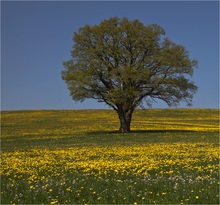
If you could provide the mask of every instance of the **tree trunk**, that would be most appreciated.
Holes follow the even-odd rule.
[[[131,131],[130,128],[131,121],[132,117],[132,112],[133,112],[132,110],[128,110],[127,112],[123,110],[119,110],[117,111],[118,113],[119,118],[120,122],[120,125],[119,132],[123,133],[127,133]]]

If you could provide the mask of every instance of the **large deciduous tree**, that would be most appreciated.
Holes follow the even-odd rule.
[[[165,33],[164,29],[157,24],[145,25],[138,20],[129,21],[127,18],[120,19],[116,17],[103,21],[98,25],[91,26],[87,25],[80,28],[78,32],[75,32],[73,38],[74,44],[71,53],[72,56],[71,60],[64,62],[65,70],[62,71],[62,78],[67,83],[70,94],[75,101],[82,101],[88,98],[92,98],[105,103],[114,109],[118,114],[120,121],[120,132],[130,132],[130,125],[133,111],[139,106],[141,106],[144,99],[149,106],[156,99],[160,99],[166,102],[170,106],[177,106],[180,101],[185,101],[187,105],[191,105],[192,98],[197,89],[196,85],[186,77],[192,77],[194,69],[197,65],[197,61],[190,59],[189,53],[182,45],[178,45],[164,37]]]

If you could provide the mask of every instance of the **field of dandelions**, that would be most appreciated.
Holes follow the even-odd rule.
[[[135,111],[131,128],[133,132],[126,134],[117,133],[119,122],[114,110],[74,110],[26,111],[1,111],[1,204],[219,204],[219,110],[213,109],[147,109]]]

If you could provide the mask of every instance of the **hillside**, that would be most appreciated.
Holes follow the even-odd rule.
[[[95,141],[100,140],[109,136],[113,141],[115,137],[121,136],[124,134],[117,133],[119,126],[119,121],[114,110],[39,110],[27,111],[1,111],[1,125],[2,149],[16,149],[16,145],[21,146],[44,146],[59,145],[64,143],[69,145],[85,140],[86,142],[88,137],[96,137]],[[132,133],[126,134],[129,143],[133,136],[139,135],[141,139],[146,136],[150,137],[155,135],[156,139],[159,136],[166,136],[175,133],[175,135],[180,137],[180,140],[184,140],[184,136],[202,136],[209,136],[212,132],[211,136],[219,131],[219,111],[216,109],[148,109],[144,110],[135,110],[131,126]]]
[[[149,110],[138,110],[134,113],[131,133],[123,134],[117,132],[119,124],[116,114],[111,110],[66,110],[4,111],[0,114],[2,119],[1,136],[1,204],[219,204],[219,111],[211,109],[151,109]]]

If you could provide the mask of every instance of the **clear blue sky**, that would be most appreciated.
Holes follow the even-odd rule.
[[[61,78],[61,72],[63,68],[62,62],[70,59],[70,53],[73,43],[72,39],[73,33],[86,24],[94,25],[99,24],[101,20],[116,16],[121,17],[126,17],[130,19],[138,19],[145,24],[157,23],[166,30],[166,36],[176,43],[184,45],[190,52],[190,57],[199,61],[198,67],[194,74],[193,79],[199,89],[193,100],[193,107],[200,108],[219,108],[219,5],[218,1],[207,1],[203,2],[189,1],[177,2],[179,1],[167,1],[163,2],[159,1],[121,2],[97,2],[52,1],[30,2],[25,1],[1,2],[1,109],[6,110],[29,109],[80,109],[107,108],[107,106],[92,100],[85,101],[84,103],[75,103],[71,98],[65,82]],[[158,103],[153,104],[153,108],[162,108],[167,107],[166,104],[158,101]],[[180,107],[185,107],[185,104],[180,104]]]

